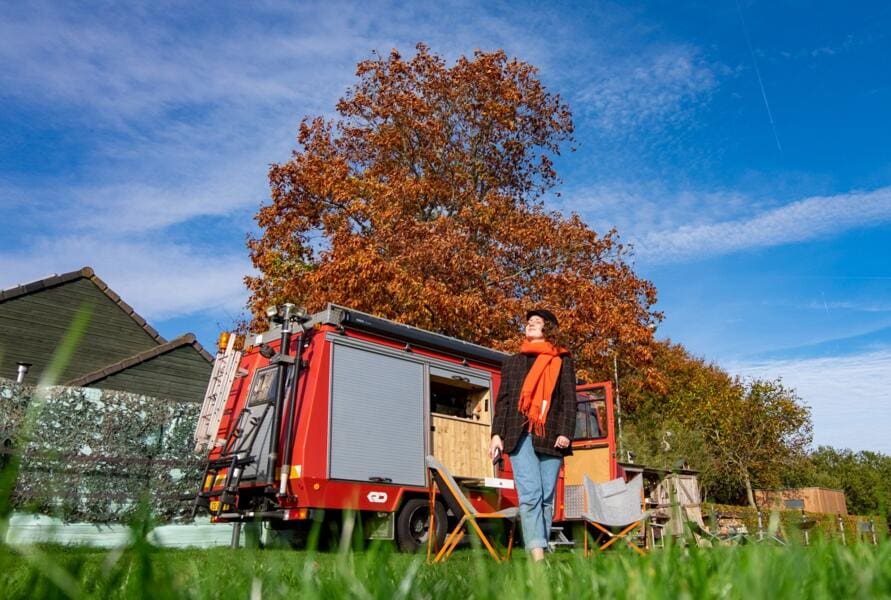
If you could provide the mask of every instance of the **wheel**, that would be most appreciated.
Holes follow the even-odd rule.
[[[398,512],[396,520],[396,536],[399,550],[412,553],[426,547],[429,533],[429,501],[421,498],[413,498],[406,501]],[[435,503],[435,524],[437,545],[441,546],[445,538],[447,526],[447,521],[446,511],[440,502]]]

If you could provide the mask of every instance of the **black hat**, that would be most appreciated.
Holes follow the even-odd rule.
[[[554,314],[550,311],[546,309],[535,309],[529,310],[526,314],[526,318],[527,322],[532,316],[538,316],[555,327],[559,326],[558,320]]]

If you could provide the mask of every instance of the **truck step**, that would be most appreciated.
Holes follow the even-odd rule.
[[[549,542],[550,551],[554,551],[559,548],[571,549],[575,546],[574,542],[566,537],[563,527],[552,527],[551,532],[551,539]]]

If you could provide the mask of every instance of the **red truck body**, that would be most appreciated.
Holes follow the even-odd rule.
[[[202,411],[205,437],[197,442],[209,450],[208,465],[196,503],[209,509],[215,522],[267,520],[277,525],[304,522],[323,512],[359,511],[367,517],[371,537],[397,538],[404,549],[412,549],[424,541],[429,510],[425,456],[432,453],[466,485],[467,496],[483,511],[517,504],[509,459],[496,468],[486,456],[491,419],[500,381],[500,363],[507,355],[490,349],[330,304],[326,310],[298,321],[293,335],[283,336],[278,329],[257,336],[230,363],[230,374],[216,369]],[[576,437],[559,478],[555,522],[580,518],[584,474],[599,482],[616,476],[612,389],[608,383],[580,385]],[[283,341],[288,345],[287,353],[280,352]]]

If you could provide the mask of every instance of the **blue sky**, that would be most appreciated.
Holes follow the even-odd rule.
[[[244,245],[256,209],[268,196],[266,169],[288,157],[302,115],[332,115],[335,102],[353,81],[356,61],[396,47],[408,55],[419,40],[450,60],[479,48],[500,49],[538,66],[545,83],[569,102],[576,118],[578,150],[560,157],[561,197],[548,199],[552,208],[580,213],[595,230],[615,226],[634,248],[637,271],[655,282],[666,318],[657,333],[742,376],[782,377],[813,410],[816,444],[891,452],[891,269],[888,259],[891,242],[891,68],[891,5],[880,2],[816,3],[731,0],[718,2],[587,3],[489,2],[396,3],[276,2],[213,4],[21,2],[0,5],[0,206],[5,232],[0,242],[0,289],[88,265],[168,338],[193,330],[207,347],[241,314],[246,297],[241,278],[251,270]]]

